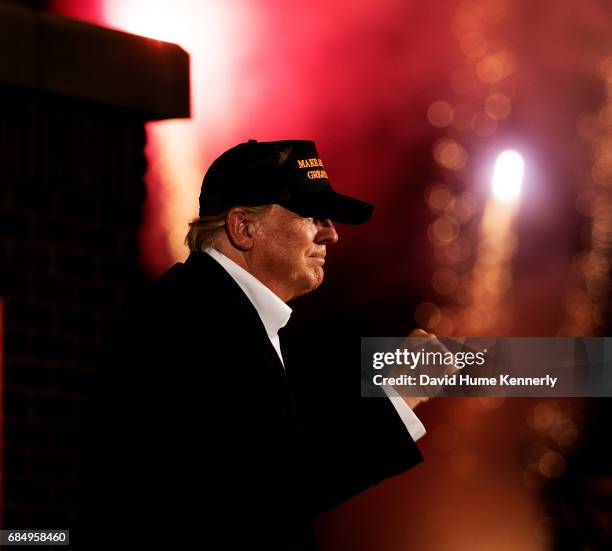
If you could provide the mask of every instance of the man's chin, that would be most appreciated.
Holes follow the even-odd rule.
[[[319,287],[322,283],[324,279],[324,271],[322,267],[316,267],[314,271],[314,284],[311,290],[314,290]]]
[[[324,277],[324,273],[322,268],[316,268],[313,273],[311,278],[309,278],[307,282],[305,282],[300,291],[297,292],[292,298],[292,300],[299,297],[307,294],[315,290],[322,284]]]

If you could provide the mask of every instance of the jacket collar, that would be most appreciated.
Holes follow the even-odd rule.
[[[287,324],[293,310],[265,285],[250,273],[235,262],[214,248],[210,248],[203,252],[208,254],[222,266],[238,284],[254,306],[267,331],[268,335],[272,336],[276,336],[279,330]]]
[[[225,268],[209,255],[203,252],[192,252],[185,262],[184,266],[194,288],[207,287],[212,300],[223,300],[223,306],[237,311],[240,317],[238,322],[245,322],[257,333],[258,338],[264,345],[267,353],[284,373],[285,369],[271,343],[265,326],[256,308],[237,282],[232,277]]]

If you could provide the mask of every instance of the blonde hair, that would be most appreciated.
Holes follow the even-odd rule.
[[[214,247],[217,236],[220,230],[225,227],[226,219],[229,210],[217,215],[198,217],[189,223],[189,229],[185,239],[185,243],[189,248],[190,252],[203,252],[206,248]],[[271,205],[263,205],[259,206],[238,206],[248,214],[254,217],[258,217],[267,211]]]

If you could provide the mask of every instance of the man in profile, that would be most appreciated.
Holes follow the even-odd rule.
[[[132,314],[124,332],[124,355],[109,374],[100,396],[108,402],[108,416],[102,423],[104,468],[97,495],[107,512],[106,522],[128,532],[133,541],[212,546],[217,549],[316,549],[312,523],[315,516],[385,479],[403,472],[422,460],[415,442],[425,431],[411,409],[418,401],[359,398],[359,335],[324,332],[316,321],[309,331],[284,330],[292,314],[289,302],[321,285],[327,249],[339,239],[334,223],[359,224],[366,222],[374,212],[371,204],[334,192],[313,141],[258,142],[251,139],[228,150],[215,160],[205,175],[200,198],[200,216],[191,224],[186,240],[191,252],[187,260],[172,267],[155,283]]]

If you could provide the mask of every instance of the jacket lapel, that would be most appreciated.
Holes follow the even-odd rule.
[[[207,253],[191,253],[185,263],[185,267],[190,277],[194,278],[193,284],[195,288],[202,287],[203,283],[209,288],[207,295],[227,302],[227,309],[235,309],[240,317],[240,324],[248,328],[252,333],[253,340],[265,355],[269,361],[286,381],[286,372],[269,338],[264,325],[256,309],[249,299],[236,282],[222,266]]]

